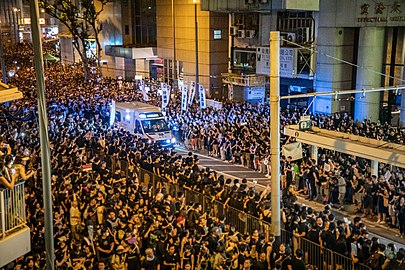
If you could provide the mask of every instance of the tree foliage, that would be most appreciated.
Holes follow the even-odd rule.
[[[100,64],[100,58],[101,46],[99,36],[102,29],[102,25],[98,20],[101,13],[103,12],[106,5],[114,0],[40,0],[40,5],[45,11],[47,13],[58,20],[68,29],[72,36],[74,46],[81,58],[84,68],[85,80],[87,81],[90,73],[88,64],[87,53],[90,48],[90,38],[94,36],[97,44],[97,63]]]

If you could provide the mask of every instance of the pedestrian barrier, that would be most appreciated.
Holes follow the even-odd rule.
[[[201,204],[203,213],[209,213],[215,216],[223,215],[226,219],[226,223],[231,224],[235,227],[238,232],[252,234],[256,229],[268,240],[271,230],[271,224],[245,212],[230,206],[226,206],[222,203],[205,194],[180,185],[167,178],[158,175],[154,172],[138,167],[136,170],[139,181],[154,196],[165,189],[167,193],[176,198],[180,191],[185,195],[185,203],[188,205],[196,203]],[[323,247],[303,237],[299,238],[293,237],[292,232],[281,229],[281,241],[293,247],[293,251],[299,248],[303,250],[305,255],[305,262],[314,269],[323,270],[371,270],[371,267],[361,264],[355,264],[351,258],[337,253],[329,249]],[[109,157],[93,153],[91,154],[98,156],[102,161],[106,161],[112,172],[118,163],[121,168],[123,176],[129,176],[129,167],[127,161],[123,160],[119,161],[116,157]]]
[[[26,224],[26,212],[24,192],[24,182],[20,182],[15,185],[13,189],[0,189],[0,238],[4,238],[9,233],[16,230],[22,226]]]

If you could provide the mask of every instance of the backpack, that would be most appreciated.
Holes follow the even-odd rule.
[[[378,269],[380,268],[380,264],[379,263],[381,254],[377,253],[375,253],[371,255],[367,262],[367,265],[374,269]]]

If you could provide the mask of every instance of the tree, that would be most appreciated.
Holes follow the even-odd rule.
[[[99,7],[97,8],[94,0],[41,0],[40,3],[41,7],[51,16],[60,21],[68,30],[72,34],[73,44],[74,47],[77,51],[83,63],[84,77],[86,82],[88,82],[90,76],[89,61],[87,54],[90,48],[90,40],[91,36],[94,36],[97,44],[97,61],[100,73],[101,72],[100,63],[100,54],[102,49],[100,44],[99,35],[102,29],[101,24],[98,23],[98,17],[104,10],[106,4],[113,1],[111,0],[96,0]]]
[[[96,40],[97,54],[97,63],[100,74],[102,72],[100,64],[101,52],[102,49],[99,37],[99,35],[102,30],[102,25],[98,20],[99,15],[104,11],[105,5],[113,1],[111,0],[98,0],[99,5],[99,9],[97,9],[95,5],[94,0],[82,0],[81,4],[82,6],[82,11],[83,16],[80,17],[89,24],[94,34],[95,40]]]

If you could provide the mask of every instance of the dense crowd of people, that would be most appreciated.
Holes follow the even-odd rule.
[[[226,206],[232,207],[266,221],[271,221],[270,189],[259,192],[248,186],[246,179],[225,179],[214,171],[200,168],[198,158],[191,153],[183,158],[171,150],[147,142],[122,129],[108,127],[110,99],[121,101],[142,100],[142,95],[130,81],[120,84],[114,79],[98,79],[84,84],[80,66],[56,64],[46,66],[47,103],[49,111],[49,132],[52,155],[52,184],[56,265],[57,269],[287,269],[305,269],[305,251],[297,248],[299,239],[304,238],[351,258],[354,263],[365,263],[376,269],[405,269],[404,250],[396,250],[394,245],[385,246],[376,239],[369,239],[367,229],[361,218],[357,216],[352,222],[337,220],[327,205],[322,213],[294,202],[294,190],[287,187],[295,185],[308,194],[309,199],[320,199],[334,203],[349,201],[363,205],[365,214],[374,214],[376,205],[382,222],[389,216],[393,225],[400,224],[401,235],[405,234],[405,211],[401,170],[381,167],[381,178],[370,176],[368,163],[364,160],[348,157],[332,152],[324,152],[318,160],[305,159],[299,163],[287,157],[282,159],[282,170],[285,180],[285,191],[282,202],[282,218],[284,229],[294,236],[281,243],[258,228],[250,232],[240,232],[221,215],[213,211],[203,212],[200,203],[185,201],[184,190],[201,192]],[[39,133],[36,118],[23,122],[22,117],[36,110],[35,76],[32,68],[30,46],[21,43],[6,63],[16,66],[17,72],[10,80],[24,93],[24,99],[2,105],[0,128],[1,159],[0,186],[11,188],[20,181],[26,181],[25,187],[28,225],[31,229],[32,251],[12,264],[11,269],[42,269],[45,263],[44,248],[44,215],[42,203]],[[168,119],[177,137],[193,150],[205,148],[210,155],[241,164],[269,174],[268,159],[268,106],[225,102],[222,109],[198,110],[195,106],[181,115],[179,100],[171,103],[167,111]],[[367,128],[355,128],[348,116],[334,115],[333,117],[313,116],[313,121],[342,131],[367,132]],[[165,185],[153,190],[140,177],[140,168],[154,172],[181,189],[174,195]],[[296,123],[301,112],[297,110],[285,110],[282,115],[283,124]],[[114,167],[104,156],[114,157],[117,162]],[[82,169],[84,164],[92,164],[92,173]],[[367,127],[374,125],[378,130],[380,126],[364,121]],[[394,206],[392,215],[388,213],[390,204]],[[158,104],[158,99],[152,99],[151,103]]]
[[[281,162],[282,184],[283,188],[293,183],[297,191],[306,194],[310,200],[318,200],[326,204],[333,204],[343,209],[345,204],[356,204],[358,213],[363,212],[364,216],[373,215],[379,216],[377,222],[397,228],[405,228],[405,221],[400,198],[405,194],[404,170],[387,164],[379,164],[378,175],[372,175],[371,161],[320,148],[318,159],[310,159],[310,149],[305,149],[306,156],[303,160],[295,161],[282,155]],[[179,107],[172,108],[169,114],[172,125],[178,129],[177,136],[188,149],[196,151],[202,150],[209,155],[259,171],[269,176],[270,172],[269,117],[269,106],[261,104],[255,105],[245,103],[241,104],[228,102],[223,104],[222,109],[210,108],[203,111],[196,109],[183,113],[179,113]],[[346,114],[335,113],[330,116],[322,115],[311,115],[312,125],[327,129],[350,133],[395,143],[403,144],[403,130],[386,124],[373,123],[366,119],[361,122],[355,122],[352,117]],[[286,125],[297,124],[302,114],[302,110],[296,108],[292,109],[284,109],[281,114],[281,129]],[[282,145],[292,140],[282,135]],[[400,236],[404,237],[405,230],[400,230]]]

